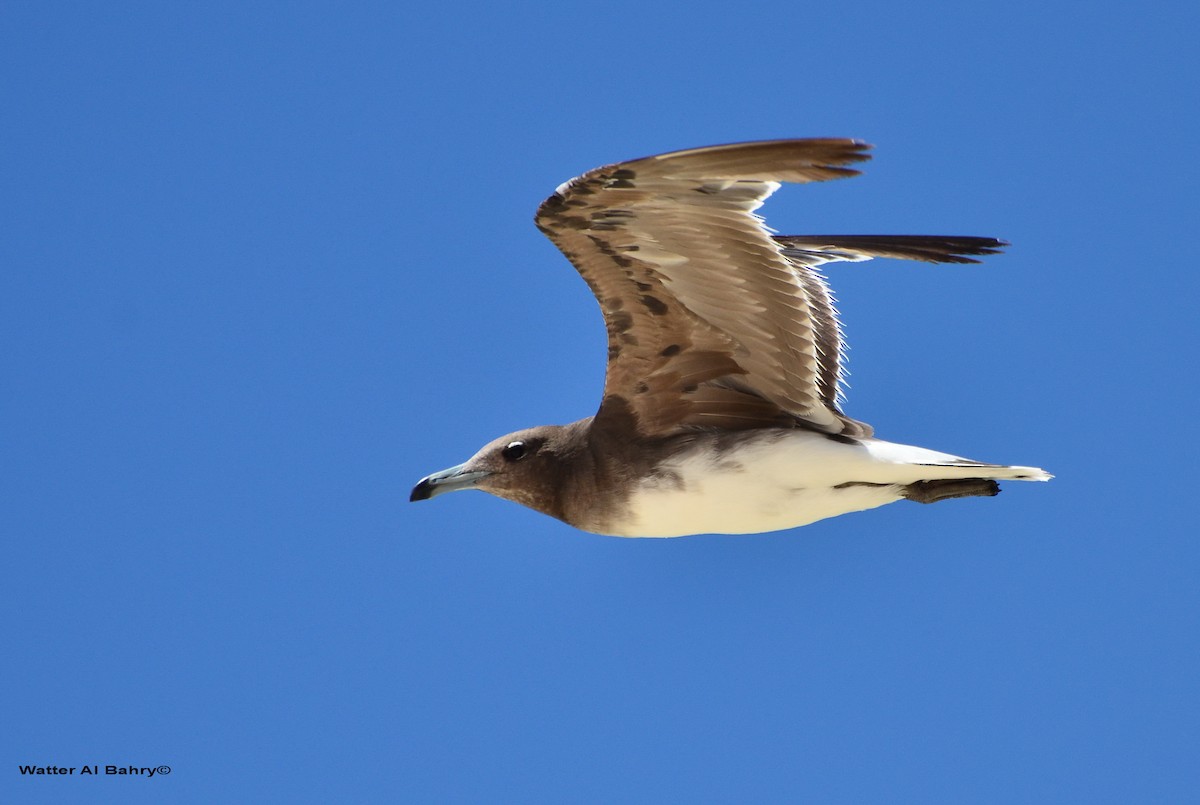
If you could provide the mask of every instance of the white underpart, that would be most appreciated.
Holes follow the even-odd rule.
[[[794,430],[781,437],[775,432],[715,456],[706,446],[680,454],[659,469],[667,472],[642,482],[632,496],[615,536],[668,537],[706,533],[737,534],[766,532],[796,527],[845,513],[873,508],[901,499],[904,486],[912,482],[942,479],[982,478],[1047,481],[1051,476],[1038,468],[979,464],[958,457],[918,447],[865,438],[858,444],[842,443],[812,432]]]

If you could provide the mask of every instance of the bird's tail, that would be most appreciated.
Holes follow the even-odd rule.
[[[1037,467],[1004,465],[979,462],[953,455],[918,447],[872,439],[864,441],[866,448],[875,459],[891,466],[893,473],[902,466],[903,474],[910,477],[910,484],[950,481],[963,481],[961,486],[942,485],[943,496],[938,498],[996,494],[996,491],[970,491],[984,489],[983,485],[973,486],[965,482],[973,481],[977,482],[1003,480],[1049,481],[1052,475]],[[921,495],[919,488],[914,494]],[[957,489],[956,495],[949,493]]]

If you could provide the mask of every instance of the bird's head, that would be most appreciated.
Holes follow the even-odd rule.
[[[496,439],[486,445],[464,463],[429,475],[419,481],[412,491],[410,501],[426,500],[446,492],[468,489],[478,489],[562,519],[561,494],[569,458],[582,448],[576,437],[577,428],[570,426],[541,426],[515,432]]]

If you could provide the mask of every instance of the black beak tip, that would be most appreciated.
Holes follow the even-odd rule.
[[[429,499],[432,495],[433,485],[429,483],[428,478],[421,480],[413,489],[410,495],[410,502],[425,500]]]

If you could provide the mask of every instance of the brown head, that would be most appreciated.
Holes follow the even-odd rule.
[[[563,490],[568,480],[580,470],[579,461],[586,453],[588,419],[565,426],[540,426],[515,432],[494,440],[482,448],[465,463],[427,476],[419,481],[412,491],[410,501],[425,500],[446,492],[467,489],[478,489],[563,520]]]

